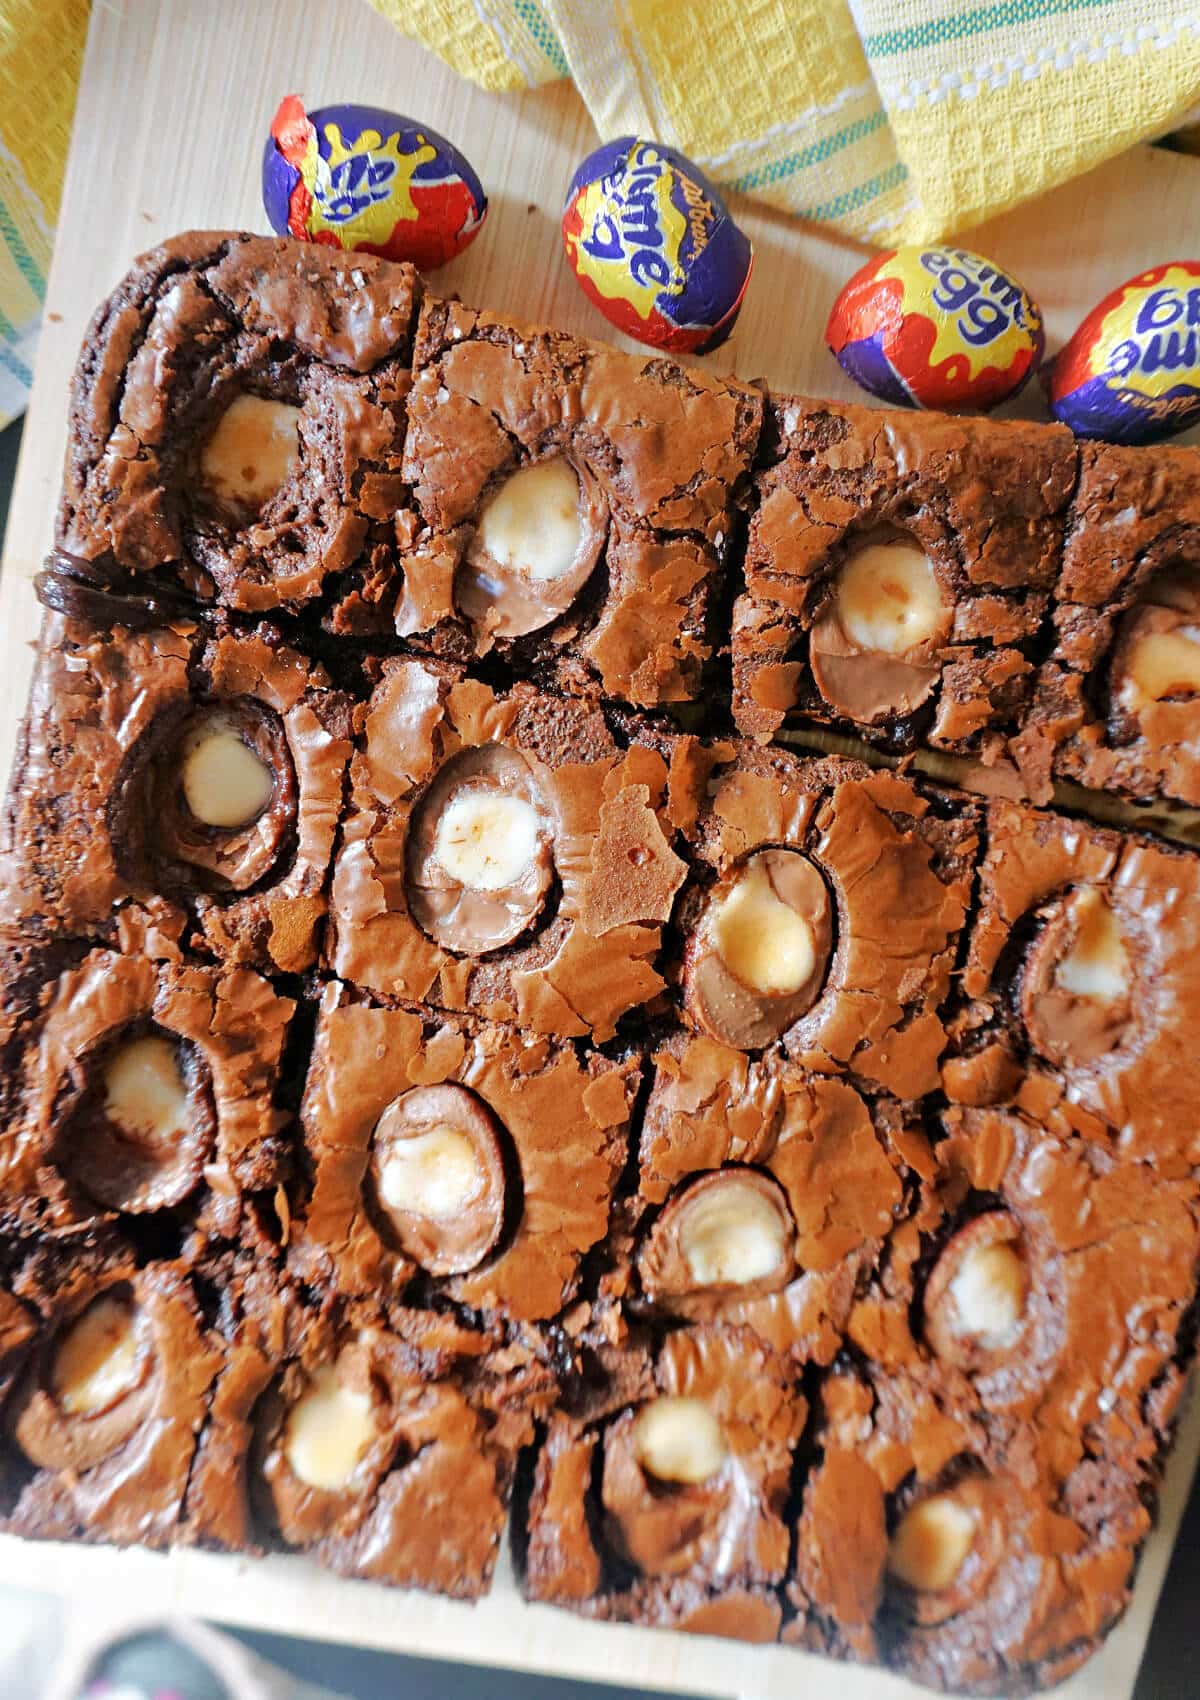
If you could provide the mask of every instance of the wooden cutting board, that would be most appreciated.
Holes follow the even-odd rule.
[[[558,216],[570,172],[597,140],[585,110],[567,84],[519,97],[488,95],[460,80],[354,0],[96,0],[36,372],[0,577],[0,775],[6,775],[27,686],[38,613],[30,581],[50,543],[64,444],[67,385],[86,320],[137,252],[186,227],[266,229],[257,190],[260,148],[279,96],[295,89],[313,102],[356,98],[421,117],[462,146],[488,188],[492,209],[482,236],[435,284],[474,302],[590,335],[609,334],[559,257]],[[794,1652],[586,1622],[519,1602],[506,1558],[490,1598],[476,1607],[331,1578],[300,1558],[247,1559],[191,1552],[162,1555],[21,1542],[0,1538],[0,1582],[67,1592],[100,1616],[178,1609],[248,1626],[351,1641],[383,1648],[745,1700],[836,1690],[844,1700],[895,1700],[921,1692],[893,1676],[829,1664]],[[1142,148],[972,235],[970,242],[1026,281],[1045,311],[1052,349],[1108,289],[1153,262],[1173,257],[1200,210],[1200,161]],[[816,394],[855,394],[821,342],[825,317],[837,288],[863,260],[855,246],[743,202],[735,210],[757,246],[755,273],[735,335],[707,364]],[[1200,1405],[1186,1422],[1168,1474],[1160,1529],[1148,1546],[1132,1608],[1101,1654],[1058,1693],[1073,1700],[1128,1700],[1200,1445]],[[1035,415],[1041,399],[1034,389],[1011,410]]]

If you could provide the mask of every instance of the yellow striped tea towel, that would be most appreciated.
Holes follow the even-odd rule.
[[[0,427],[21,413],[26,403],[48,269],[88,19],[88,0],[0,0]]]
[[[370,0],[379,12],[486,88],[511,89],[573,77],[604,139],[632,131],[679,147],[725,186],[876,244],[955,233],[1097,164],[1134,142],[1167,132],[1200,106],[1200,0],[1071,0]],[[22,410],[27,393],[88,16],[88,0],[0,0],[0,426]]]
[[[394,24],[436,51],[458,71],[495,90],[573,77],[604,140],[631,131],[677,146],[722,184],[872,242],[931,239],[964,229],[1097,164],[1137,141],[1167,132],[1200,102],[1200,10],[1174,0],[523,0],[370,0]]]

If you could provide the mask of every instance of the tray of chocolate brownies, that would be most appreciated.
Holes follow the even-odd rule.
[[[1200,876],[1189,809],[1200,806],[1200,450],[1091,440],[1054,424],[814,400],[468,305],[406,263],[285,236],[190,231],[144,253],[94,315],[76,364],[55,544],[36,582],[43,618],[0,842],[0,1529],[28,1540],[300,1556],[340,1576],[476,1600],[510,1562],[524,1600],[601,1621],[694,1632],[886,1667],[929,1687],[1008,1695],[1053,1685],[1089,1659],[1127,1607],[1195,1350],[1200,1239]]]

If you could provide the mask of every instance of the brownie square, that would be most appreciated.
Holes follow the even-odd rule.
[[[1131,1480],[1086,1464],[1064,1488],[1040,1475],[1031,1456],[1035,1430],[1023,1424],[999,1444],[948,1388],[873,1377],[847,1366],[822,1384],[815,1440],[820,1452],[803,1492],[785,1642],[835,1656],[885,1664],[933,1689],[1009,1696],[1043,1691],[1087,1661],[1128,1603],[1137,1549],[1150,1530],[1151,1517]],[[1097,1485],[1105,1497],[1102,1506],[1087,1499]]]
[[[20,1269],[3,1303],[8,1316],[0,1351],[8,1344],[11,1373],[7,1393],[0,1401],[0,1528],[30,1538],[83,1540],[162,1547],[175,1538],[199,1432],[220,1360],[189,1273],[172,1260],[138,1263],[129,1251],[77,1247],[76,1251],[41,1259],[53,1269]]]
[[[608,1040],[621,1018],[661,992],[665,983],[655,965],[672,901],[688,870],[669,842],[670,827],[631,755],[624,756],[600,712],[578,701],[542,696],[526,685],[503,694],[431,662],[389,660],[369,703],[358,711],[359,740],[351,768],[352,789],[332,884],[328,964],[339,977],[384,998],[426,1003],[560,1037]]]
[[[1171,798],[1200,805],[1200,755],[1196,695],[1200,683],[1200,452],[1186,447],[1123,448],[1088,443],[1081,448],[1081,471],[1072,507],[1054,614],[1054,645],[1040,673],[1036,705],[1024,743],[1026,764],[1045,774],[1052,758],[1054,775],[1137,800]]]
[[[935,1088],[945,1039],[944,1010],[970,893],[978,841],[979,810],[963,799],[935,805],[906,778],[838,758],[808,758],[741,739],[706,743],[630,721],[629,728],[652,796],[661,790],[686,846],[692,875],[675,905],[669,973],[683,1023],[732,1049],[758,1052],[780,1042],[794,1062],[818,1073],[850,1073],[872,1089],[910,1101]]]
[[[290,1154],[280,1100],[291,1020],[296,1006],[251,969],[201,965],[147,936],[126,932],[127,953],[95,948],[55,973],[51,956],[43,984],[22,991],[23,1007],[2,1090],[6,1133],[0,1156],[0,1232],[73,1235],[83,1225],[109,1221],[134,1235],[140,1227],[172,1236],[186,1249],[191,1237],[254,1240],[261,1232],[246,1195],[271,1196],[290,1176]]]
[[[607,1233],[613,1190],[626,1162],[629,1122],[639,1079],[639,1062],[578,1053],[573,1046],[444,1015],[356,1003],[331,984],[322,999],[303,1104],[303,1128],[313,1190],[293,1230],[289,1264],[300,1278],[355,1296],[393,1298],[420,1281],[430,1302],[449,1300],[472,1310],[535,1323],[558,1315],[578,1288],[581,1260]]]
[[[270,970],[299,971],[313,962],[326,905],[326,883],[350,751],[349,699],[330,688],[324,669],[284,644],[272,629],[209,631],[190,621],[135,630],[117,626],[104,629],[51,613],[45,621],[23,738],[10,786],[0,878],[3,924],[11,930],[111,938],[120,913],[130,905],[153,908],[160,926],[177,931],[191,924],[198,949]]]
[[[87,579],[134,591],[162,582],[198,599],[252,612],[306,604],[363,561],[373,524],[391,520],[404,495],[400,464],[418,281],[413,268],[324,246],[232,233],[191,232],[144,254],[97,313],[86,335],[72,387],[69,438],[57,539],[68,569],[74,556]]]
[[[1040,1103],[973,1108],[950,1104],[940,1114],[929,1162],[921,1165],[920,1200],[892,1232],[875,1271],[860,1288],[846,1331],[858,1355],[879,1383],[894,1379],[901,1400],[910,1385],[927,1385],[939,1406],[968,1416],[1010,1452],[1026,1429],[1031,1458],[1043,1476],[1064,1485],[1080,1467],[1095,1459],[1152,1492],[1179,1405],[1194,1344],[1190,1310],[1200,1238],[1200,1189],[1192,1172],[1169,1175],[1094,1130],[1079,1131],[1068,1108]]]
[[[943,1066],[943,1086],[953,1101],[973,1105],[1016,1101],[1036,1117],[1060,1109],[1086,1137],[1118,1140],[1122,1153],[1150,1161],[1165,1174],[1181,1173],[1200,1159],[1194,1107],[1200,1094],[1200,1071],[1191,1037],[1200,996],[1200,865],[1193,853],[1007,802],[989,806],[976,907],[961,979],[965,1006],[954,1022],[955,1052]]]
[[[1037,1119],[1009,1110],[951,1108],[945,1117],[916,1232],[901,1224],[871,1288],[859,1299],[849,1326],[857,1357],[841,1362],[823,1384],[813,1439],[817,1458],[804,1484],[786,1638],[821,1651],[886,1662],[933,1686],[987,1693],[1025,1693],[1059,1680],[1089,1656],[1126,1606],[1193,1349],[1190,1313],[1200,1235],[1200,1198],[1193,1176],[1169,1180],[1116,1145],[1080,1138],[1063,1115]]]
[[[569,1606],[586,1615],[760,1641],[776,1639],[781,1613],[775,1588],[787,1570],[789,1540],[785,1517],[793,1454],[805,1422],[807,1402],[790,1384],[783,1360],[748,1330],[713,1321],[678,1330],[654,1346],[613,1353],[594,1378],[566,1392],[566,1408],[553,1415],[535,1466],[522,1551],[526,1598]]]
[[[806,1364],[828,1365],[842,1348],[856,1295],[932,1164],[921,1112],[888,1099],[870,1103],[845,1080],[819,1075],[793,1063],[779,1050],[754,1059],[703,1037],[675,1031],[652,1049],[653,1074],[641,1125],[636,1192],[621,1206],[620,1229],[609,1236],[614,1266],[605,1280],[603,1297],[617,1296],[630,1316],[669,1327],[680,1320],[717,1320],[749,1329],[787,1359],[793,1376]]]
[[[944,1113],[935,1190],[944,1218],[936,1234],[937,1257],[924,1259],[923,1336],[942,1363],[966,1373],[994,1431],[1031,1416],[1035,1419],[1034,1447],[1041,1469],[1065,1484],[1095,1459],[1111,1473],[1153,1488],[1179,1406],[1194,1348],[1192,1311],[1200,1240],[1200,1190],[1194,1172],[1168,1173],[1113,1138],[1079,1137],[1068,1113],[1037,1105],[1032,1113],[1017,1109],[951,1107]],[[971,1282],[962,1282],[963,1262],[1004,1237],[1020,1258],[1024,1301],[1017,1327],[996,1340],[964,1340],[954,1325]],[[902,1338],[895,1317],[886,1331],[893,1343]]]
[[[494,653],[549,682],[647,706],[695,700],[716,638],[713,620],[725,558],[759,430],[762,404],[756,391],[648,353],[629,355],[540,327],[519,326],[453,302],[428,300],[418,322],[404,464],[414,506],[397,516],[397,569],[401,582],[393,616],[396,632],[442,656],[462,661]]]
[[[199,1544],[242,1551],[269,1548],[302,1551],[336,1573],[475,1599],[488,1590],[504,1525],[518,1450],[532,1439],[534,1418],[543,1414],[554,1389],[553,1376],[525,1347],[508,1346],[453,1317],[396,1310],[385,1317],[372,1306],[308,1305],[297,1291],[252,1275],[227,1289],[223,1360],[188,1489],[186,1537]]]
[[[745,593],[737,599],[733,623],[734,716],[739,729],[765,741],[792,716],[858,733],[888,748],[909,748],[919,739],[939,749],[995,760],[1021,724],[1034,684],[1037,638],[1059,571],[1066,509],[1076,473],[1074,440],[1064,427],[980,421],[783,397],[770,404],[764,435],[764,465],[757,475],[745,564]]]

